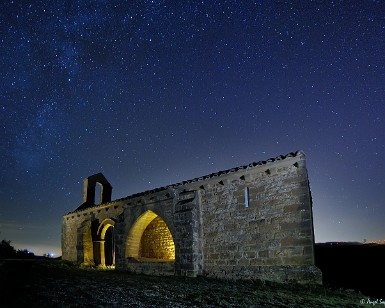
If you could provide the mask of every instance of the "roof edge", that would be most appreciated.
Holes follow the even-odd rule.
[[[257,162],[253,162],[247,165],[236,167],[222,171],[215,172],[204,176],[198,177],[188,180],[173,184],[137,193],[121,198],[110,201],[110,202],[84,208],[81,208],[83,204],[73,211],[67,213],[64,216],[78,212],[112,204],[112,203],[131,199],[134,198],[139,197],[153,193],[155,193],[172,188],[175,188],[186,184],[198,182],[238,171],[239,170],[265,165],[276,162],[284,160],[288,158],[299,157],[305,159],[306,155],[302,150],[297,150],[297,151],[289,153],[285,155],[280,155],[266,160],[262,160]]]

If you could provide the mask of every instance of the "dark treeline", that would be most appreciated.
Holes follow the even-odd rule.
[[[0,260],[17,258],[18,259],[31,259],[35,258],[35,255],[27,250],[17,250],[11,245],[11,241],[8,241],[4,239],[0,242]]]

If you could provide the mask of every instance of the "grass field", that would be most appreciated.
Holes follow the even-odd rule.
[[[367,297],[354,292],[343,290],[331,290],[322,286],[306,285],[286,285],[271,283],[263,283],[256,281],[225,281],[200,278],[172,277],[155,277],[132,274],[125,272],[109,270],[84,269],[67,262],[56,260],[7,260],[0,263],[0,307],[362,307],[359,302]]]

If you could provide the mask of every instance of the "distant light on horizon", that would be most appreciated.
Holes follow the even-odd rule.
[[[49,255],[50,257],[61,256],[61,248],[54,246],[48,245],[28,244],[27,244],[16,242],[11,241],[11,245],[17,250],[24,250],[26,249],[29,253],[33,253],[37,256]]]

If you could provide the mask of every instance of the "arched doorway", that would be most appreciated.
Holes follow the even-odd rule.
[[[114,232],[114,228],[115,222],[110,219],[105,219],[99,226],[97,232],[97,240],[95,243],[94,247],[96,247],[97,253],[95,253],[95,264],[102,266],[114,266],[115,262],[115,251]]]
[[[128,235],[126,250],[126,258],[133,258],[144,261],[175,261],[175,246],[173,237],[165,221],[155,213],[148,210],[138,218],[132,227]]]
[[[105,239],[104,246],[105,264],[106,266],[110,266],[114,265],[114,255],[115,257],[114,250],[114,239],[113,235],[114,227],[112,226],[110,226],[106,229],[104,241]]]

